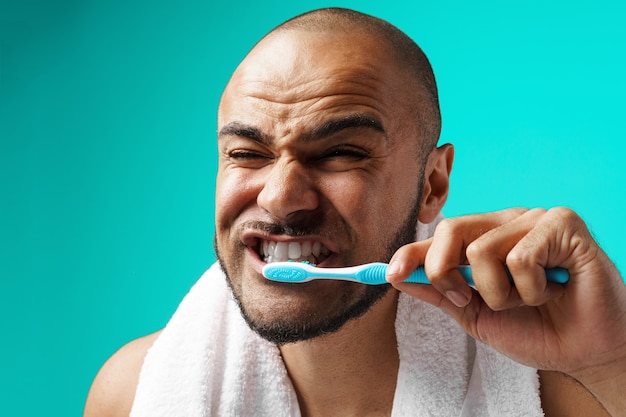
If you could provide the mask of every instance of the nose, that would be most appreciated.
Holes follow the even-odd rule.
[[[257,204],[277,219],[282,220],[286,220],[293,214],[317,209],[319,204],[319,195],[313,184],[312,177],[305,167],[299,161],[292,159],[293,160],[280,161],[272,165],[261,190],[257,197]]]

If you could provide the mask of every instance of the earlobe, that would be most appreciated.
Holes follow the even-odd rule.
[[[419,215],[419,221],[423,223],[430,223],[439,213],[443,207],[447,199],[449,188],[449,182],[454,156],[454,147],[450,144],[445,144],[433,150],[429,156],[426,164],[424,184],[422,199]]]

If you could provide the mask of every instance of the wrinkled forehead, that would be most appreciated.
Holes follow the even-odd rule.
[[[226,114],[247,100],[253,99],[285,104],[311,102],[321,98],[347,96],[354,97],[363,95],[380,102],[380,107],[409,104],[407,83],[415,82],[407,69],[400,65],[383,40],[371,34],[323,32],[288,30],[273,33],[266,37],[246,56],[233,75],[224,92],[220,105],[219,118],[223,120]]]

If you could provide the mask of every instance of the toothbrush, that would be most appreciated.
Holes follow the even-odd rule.
[[[262,272],[265,277],[270,280],[291,283],[301,283],[317,279],[326,279],[350,281],[372,285],[387,284],[385,277],[388,264],[384,263],[371,263],[349,267],[335,268],[319,268],[307,263],[288,261],[271,263],[264,266]],[[560,283],[566,283],[569,279],[569,272],[563,268],[551,268],[546,270],[546,277],[549,282]],[[419,267],[403,282],[430,284],[423,267]],[[462,265],[457,268],[469,286],[474,286],[470,265]],[[512,278],[507,268],[506,273]]]

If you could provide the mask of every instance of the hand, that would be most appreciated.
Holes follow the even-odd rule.
[[[623,391],[626,381],[626,287],[616,268],[595,242],[583,221],[570,209],[556,208],[548,211],[541,209],[529,210],[519,209],[447,219],[439,224],[432,239],[407,245],[398,250],[390,262],[387,278],[397,289],[442,308],[459,322],[468,334],[520,363],[539,369],[561,371],[580,381],[609,409],[625,408]],[[546,283],[544,268],[565,267],[570,272],[570,280],[566,285]],[[432,286],[401,282],[419,265],[424,266]],[[455,267],[468,262],[472,267],[476,291],[467,285]],[[505,263],[513,276],[514,286],[509,280],[504,268]]]

